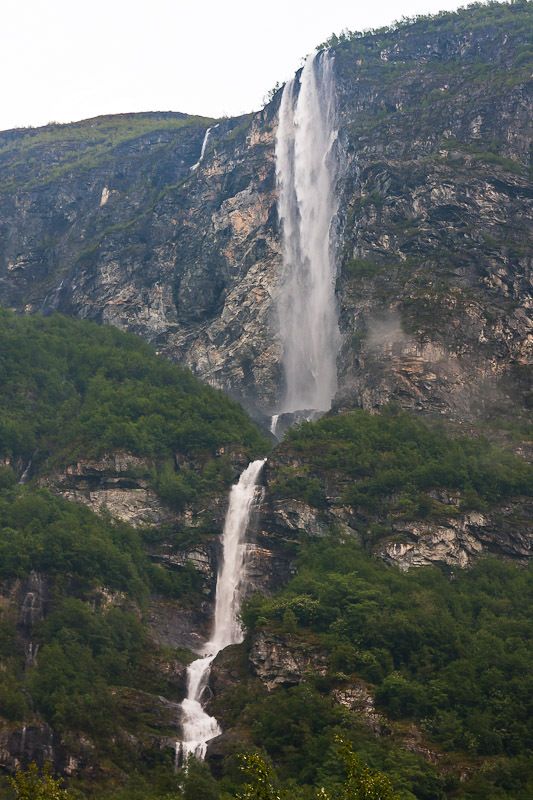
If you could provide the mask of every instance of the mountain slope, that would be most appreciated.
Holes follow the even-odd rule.
[[[0,693],[0,768],[13,770],[19,763],[53,761],[55,768],[69,774],[98,775],[101,781],[119,776],[123,769],[141,769],[152,758],[172,768],[175,742],[180,737],[180,708],[189,653],[208,629],[228,487],[248,459],[269,446],[241,408],[220,393],[200,383],[187,371],[158,358],[146,343],[120,331],[58,316],[20,318],[4,311],[0,314],[0,667],[3,677]]]
[[[533,5],[524,2],[479,6],[369,34],[333,39],[340,115],[339,135],[344,155],[340,182],[338,295],[343,343],[339,359],[340,403],[345,406],[379,407],[394,398],[406,407],[465,418],[497,408],[514,415],[529,401],[527,371],[530,343],[532,193],[529,175],[532,107],[530,34]],[[265,415],[275,408],[282,389],[274,301],[281,267],[274,170],[274,143],[279,95],[261,113],[221,123],[211,133],[202,164],[193,171],[209,121],[154,115],[106,118],[81,124],[0,134],[2,162],[0,292],[4,304],[26,311],[54,309],[127,328],[151,340],[162,351]],[[43,166],[29,180],[20,156],[35,151]],[[100,128],[105,144],[93,143]]]
[[[225,786],[236,792],[235,753],[258,745],[271,753],[283,781],[297,781],[302,799],[322,772],[332,782],[339,773],[332,736],[340,730],[371,763],[388,773],[403,799],[458,796],[455,775],[460,768],[469,776],[477,765],[496,755],[512,775],[523,768],[528,750],[519,706],[524,693],[522,656],[487,655],[495,636],[505,642],[505,653],[526,629],[528,573],[520,567],[530,556],[531,538],[525,518],[533,484],[530,467],[515,454],[390,408],[376,416],[362,410],[328,417],[292,430],[269,455],[259,519],[249,532],[247,641],[218,655],[213,671],[211,708],[222,723],[225,734],[210,745],[210,762],[221,784],[201,773],[216,798]],[[89,796],[114,797],[150,782],[158,799],[176,787],[174,746],[179,737],[186,664],[209,633],[228,485],[249,460],[269,447],[236,403],[156,355],[143,341],[117,330],[59,316],[18,317],[3,311],[0,333],[0,639],[0,768],[11,771],[20,763],[49,760]],[[496,695],[488,693],[486,678],[470,699],[454,703],[454,717],[448,713],[454,677],[460,669],[476,675],[490,662]],[[469,517],[470,527],[455,552],[433,536]],[[448,572],[497,552],[503,563],[482,562],[469,575],[449,581]],[[405,567],[425,563],[431,567],[404,575],[370,554]],[[487,760],[483,791],[501,780]],[[375,614],[392,622],[377,625]],[[482,719],[479,710],[490,694]]]

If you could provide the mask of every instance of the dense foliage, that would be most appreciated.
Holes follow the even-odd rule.
[[[110,327],[103,327],[58,316],[21,318],[0,310],[0,455],[25,465],[31,461],[34,472],[45,465],[70,462],[81,456],[87,458],[118,450],[125,451],[151,459],[156,466],[155,486],[165,500],[178,506],[206,491],[227,486],[233,476],[224,458],[213,458],[217,451],[232,444],[250,452],[265,447],[262,437],[239,405],[194,378],[190,372],[157,357],[151,348],[139,339]],[[197,469],[183,469],[176,475],[173,457],[176,452],[197,461]]]
[[[401,573],[369,558],[355,543],[330,540],[304,546],[299,573],[283,591],[272,599],[257,597],[248,603],[244,617],[250,630],[262,629],[286,636],[296,644],[322,649],[329,658],[328,679],[306,688],[308,718],[298,697],[303,687],[268,699],[250,713],[258,720],[259,742],[293,774],[303,776],[311,763],[316,771],[333,729],[343,721],[320,693],[357,678],[372,686],[379,708],[400,725],[414,719],[437,748],[463,753],[462,758],[488,757],[494,759],[492,770],[487,766],[460,797],[525,797],[533,779],[530,763],[533,743],[533,684],[531,674],[533,629],[531,621],[532,572],[493,560],[480,561],[472,570],[455,575],[453,581],[435,568]],[[297,719],[300,730],[296,738],[293,726]],[[414,796],[425,797],[418,788]],[[497,789],[492,780],[503,782]]]
[[[299,465],[282,468],[276,475],[273,490],[280,496],[299,497],[318,507],[326,503],[324,490],[327,483],[340,485],[340,502],[355,506],[366,512],[410,517],[457,513],[461,509],[480,508],[514,495],[531,495],[533,491],[533,468],[522,459],[489,443],[486,439],[452,435],[444,426],[432,424],[395,410],[376,415],[357,409],[350,413],[328,417],[314,423],[307,423],[289,431],[282,449],[297,456]],[[435,489],[459,494],[459,502],[456,508],[440,503]]]
[[[34,593],[38,587],[26,583],[32,577],[39,582],[46,618],[35,626],[32,632],[33,648],[38,650],[37,664],[30,671],[24,670],[25,655],[20,634],[26,624],[25,615],[31,612],[23,606],[18,620],[7,608],[0,613],[0,667],[2,671],[0,706],[2,716],[11,720],[22,720],[33,710],[37,710],[59,731],[77,730],[108,737],[120,721],[113,686],[137,687],[146,691],[164,691],[165,685],[152,667],[153,644],[148,641],[139,613],[150,594],[165,594],[194,603],[199,589],[199,577],[192,567],[170,572],[152,563],[143,546],[143,536],[139,531],[97,515],[84,507],[54,497],[46,492],[9,484],[9,471],[4,467],[0,472],[5,487],[0,491],[0,578],[4,587],[16,587],[17,580]]]
[[[389,779],[381,773],[363,764],[349,743],[338,738],[337,747],[345,772],[345,778],[342,784],[337,784],[333,790],[329,790],[323,786],[317,789],[314,798],[318,800],[375,800],[398,800]],[[237,795],[237,800],[289,800],[294,797],[294,789],[279,789],[274,771],[269,763],[257,752],[241,756],[241,769],[246,775],[249,781]]]
[[[22,770],[18,772],[10,782],[12,786],[16,800],[72,800],[72,795],[62,788],[62,782],[56,779],[51,775],[49,767],[45,768],[42,775],[40,774],[36,764],[32,762],[27,770]]]
[[[202,384],[187,371],[159,358],[143,341],[114,329],[55,316],[23,318],[1,311],[0,316],[0,542],[0,581],[11,602],[0,608],[0,712],[3,718],[18,725],[36,712],[65,738],[81,732],[90,736],[115,763],[132,766],[132,753],[113,742],[118,730],[139,731],[144,736],[152,724],[162,724],[143,703],[151,694],[173,696],[177,689],[157,661],[168,657],[149,639],[143,617],[150,597],[180,598],[182,605],[198,604],[203,586],[200,574],[191,565],[166,569],[152,560],[147,551],[162,538],[169,542],[187,534],[177,529],[138,530],[61,499],[36,486],[35,479],[75,461],[123,450],[139,457],[130,478],[148,480],[168,504],[179,508],[214,492],[224,491],[234,478],[228,451],[232,448],[251,454],[265,447],[264,439],[240,407],[218,392]],[[166,758],[156,753],[155,762]]]

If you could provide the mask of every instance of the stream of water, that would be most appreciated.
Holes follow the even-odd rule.
[[[205,758],[208,742],[222,732],[217,720],[205,712],[202,701],[208,682],[212,661],[220,651],[229,645],[239,643],[243,640],[243,631],[239,618],[239,614],[245,583],[246,559],[246,536],[258,491],[257,485],[265,460],[258,460],[249,464],[231,490],[222,538],[223,554],[222,565],[217,579],[214,624],[210,640],[205,644],[201,657],[190,664],[187,670],[187,695],[182,704],[183,717],[182,721],[183,739],[176,744],[176,765],[186,765],[188,757],[192,755],[199,759]]]

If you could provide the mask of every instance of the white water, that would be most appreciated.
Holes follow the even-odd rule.
[[[200,155],[198,160],[191,168],[191,172],[196,171],[202,162],[204,158],[207,146],[208,141],[212,130],[218,127],[218,123],[217,125],[207,128],[202,144]]]
[[[280,414],[274,414],[271,418],[270,432],[275,436],[277,436],[277,430],[279,418]]]
[[[308,56],[299,81],[295,78],[285,85],[281,100],[276,141],[276,172],[278,188],[278,212],[282,228],[283,268],[277,305],[283,354],[282,359],[285,381],[285,392],[280,411],[291,412],[306,409],[325,411],[329,409],[337,387],[336,359],[340,341],[335,293],[336,269],[333,223],[337,211],[336,184],[338,161],[335,150],[337,136],[335,87],[333,71],[333,58],[327,51]]]
[[[217,720],[206,713],[202,706],[202,696],[207,685],[212,661],[219,652],[229,645],[239,643],[243,640],[243,630],[238,618],[244,585],[246,549],[245,538],[253,509],[257,483],[265,460],[251,462],[241,475],[238,483],[232,487],[223,532],[223,561],[217,580],[214,625],[211,638],[204,647],[202,657],[191,663],[187,670],[187,696],[182,703],[183,717],[183,740],[176,745],[176,761],[185,765],[190,754],[201,760],[205,757],[208,741],[221,733]]]

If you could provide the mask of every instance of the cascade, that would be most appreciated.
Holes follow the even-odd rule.
[[[200,155],[198,160],[190,169],[191,172],[196,171],[202,162],[204,158],[207,146],[207,144],[211,134],[211,131],[220,126],[217,124],[207,128],[204,137],[202,144]]]
[[[205,712],[202,705],[202,696],[207,686],[212,661],[220,651],[229,645],[240,643],[243,639],[243,631],[238,617],[243,593],[246,563],[246,551],[245,538],[254,506],[258,481],[265,459],[252,462],[242,473],[238,482],[232,487],[222,537],[223,557],[217,580],[214,621],[211,638],[205,645],[200,658],[191,663],[187,670],[187,695],[182,704],[183,718],[182,722],[183,740],[176,743],[176,765],[186,764],[190,754],[199,759],[204,759],[209,740],[220,734],[221,730],[216,719]]]
[[[282,245],[283,265],[277,302],[285,391],[279,412],[290,413],[306,410],[322,412],[329,409],[337,387],[336,359],[340,341],[335,293],[336,271],[335,246],[333,224],[337,210],[336,185],[338,162],[335,145],[337,139],[335,87],[332,55],[326,51],[308,57],[299,80],[295,78],[285,84],[281,100],[275,150],[278,193],[278,213],[282,229]]]

